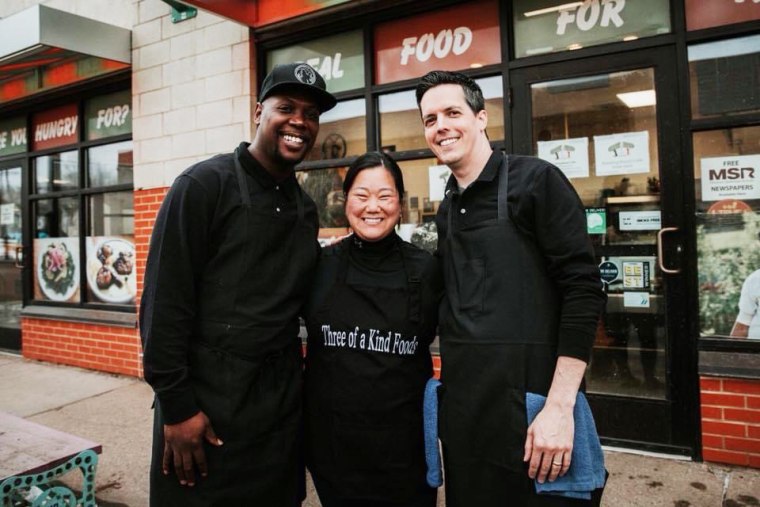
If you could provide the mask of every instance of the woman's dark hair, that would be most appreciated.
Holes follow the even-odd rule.
[[[385,168],[391,175],[394,181],[400,200],[404,195],[404,184],[402,171],[398,165],[390,156],[382,152],[372,151],[364,154],[359,157],[350,165],[345,177],[343,184],[343,193],[348,194],[357,176],[362,170],[379,167]]]
[[[458,72],[442,71],[431,71],[421,78],[416,88],[416,96],[418,108],[425,93],[436,86],[447,84],[454,84],[462,87],[466,102],[472,111],[476,114],[485,109],[485,100],[480,86],[472,79],[466,75]]]

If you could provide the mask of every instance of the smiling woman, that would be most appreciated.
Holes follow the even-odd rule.
[[[305,313],[308,336],[305,383],[306,401],[307,460],[322,506],[327,507],[389,506],[434,507],[437,491],[426,484],[422,432],[422,397],[425,383],[433,373],[429,346],[435,336],[440,286],[434,259],[430,254],[401,239],[393,229],[401,218],[404,183],[400,167],[385,153],[371,152],[359,157],[348,170],[342,187],[346,197],[345,212],[354,235],[322,250]]]
[[[344,182],[344,192],[346,196],[346,215],[352,231],[360,238],[366,241],[378,241],[388,236],[401,218],[401,198],[404,192],[403,181],[400,168],[388,155],[374,152],[361,156],[350,168]]]

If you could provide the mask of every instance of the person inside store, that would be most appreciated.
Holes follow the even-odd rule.
[[[302,449],[302,360],[298,318],[319,256],[317,211],[314,202],[299,188],[293,168],[309,153],[318,134],[320,114],[337,104],[320,75],[307,64],[277,65],[263,81],[253,120],[258,129],[251,143],[242,142],[232,154],[219,155],[193,165],[176,178],[160,208],[151,237],[140,309],[140,329],[143,346],[145,379],[155,391],[155,413],[149,503],[154,506],[265,505],[269,507],[299,506],[305,494]]]
[[[429,347],[435,336],[441,285],[432,255],[400,238],[394,229],[401,219],[404,188],[402,172],[396,162],[385,153],[369,152],[359,157],[349,168],[344,179],[345,213],[352,233],[341,241],[325,248],[318,264],[312,290],[304,313],[308,333],[305,378],[306,460],[323,507],[435,507],[437,490],[427,485],[423,432],[423,395],[426,383],[433,373]]]
[[[435,156],[452,170],[436,219],[439,258],[445,286],[439,321],[442,369],[439,415],[439,436],[442,443],[447,507],[599,505],[605,479],[603,457],[585,397],[579,396],[597,325],[606,298],[587,232],[585,214],[580,199],[562,172],[549,163],[533,157],[506,155],[491,148],[486,132],[488,117],[481,88],[469,77],[457,72],[433,71],[422,77],[415,89],[426,141]],[[584,479],[575,478],[589,464],[590,473],[581,496],[572,495]],[[567,483],[567,490],[551,491],[554,483]],[[590,444],[582,449],[576,445],[580,438]],[[574,465],[577,456],[585,462]]]
[[[739,311],[729,336],[740,338],[760,339],[760,268],[749,275],[743,282],[739,302]],[[758,233],[758,238],[760,241],[760,233]]]

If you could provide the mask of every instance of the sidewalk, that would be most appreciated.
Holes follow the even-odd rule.
[[[138,379],[31,361],[12,355],[0,354],[0,410],[101,443],[103,447],[97,474],[96,496],[100,507],[147,507],[149,454],[151,442],[152,413],[150,409],[152,393],[149,387]],[[760,506],[760,470],[700,463],[612,451],[606,451],[606,461],[610,476],[603,502],[605,506],[731,507]],[[312,488],[303,507],[320,507]],[[445,506],[442,497],[439,506]]]

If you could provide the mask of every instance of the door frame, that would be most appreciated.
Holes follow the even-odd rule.
[[[28,158],[26,153],[17,156],[9,157],[0,161],[0,171],[13,168],[21,168],[21,178],[20,207],[22,223],[22,237],[21,241],[22,253],[22,264],[20,280],[21,282],[21,298],[22,308],[26,305],[28,300],[29,274],[29,263],[26,262],[29,250],[28,245],[29,240],[28,207],[28,181],[29,177],[28,168]],[[11,333],[0,331],[0,349],[2,349],[20,352],[22,347],[21,325],[17,333]]]
[[[667,339],[666,348],[668,401],[608,395],[588,395],[602,435],[607,431],[618,434],[602,436],[602,441],[609,445],[641,448],[699,458],[700,437],[698,365],[697,342],[688,316],[695,287],[696,276],[693,272],[696,258],[693,237],[693,192],[685,191],[694,186],[691,164],[686,164],[682,154],[681,95],[689,92],[679,85],[676,46],[668,45],[587,58],[512,69],[510,73],[510,85],[513,99],[510,120],[514,153],[533,155],[532,111],[530,85],[540,82],[653,67],[657,102],[657,135],[661,190],[661,227],[678,227],[678,232],[664,237],[664,260],[666,267],[682,269],[678,276],[663,274],[666,308],[665,314]],[[632,426],[629,434],[613,430],[626,422]],[[658,435],[657,441],[652,442],[638,436],[648,433]]]

